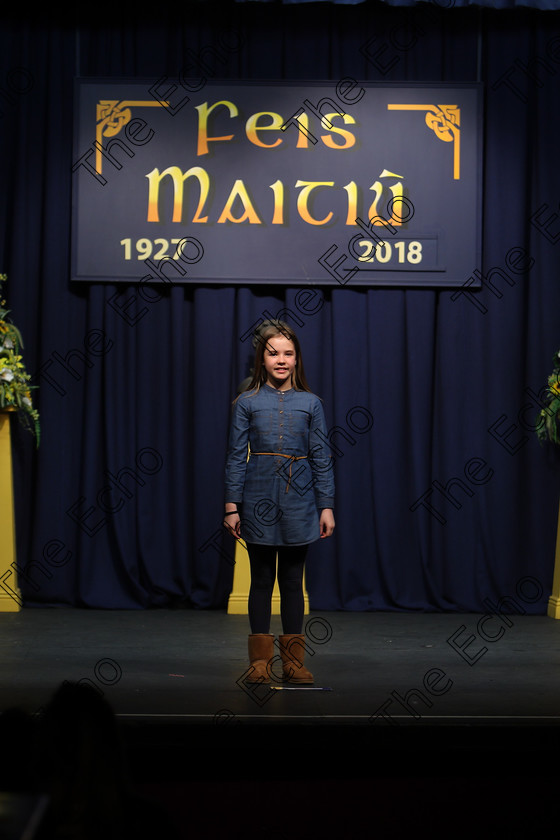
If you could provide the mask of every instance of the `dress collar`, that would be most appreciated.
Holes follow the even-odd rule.
[[[282,393],[280,394],[287,393],[293,391],[293,387],[292,387],[288,389],[280,390],[282,389],[277,389],[270,385],[269,383],[265,382],[264,385],[271,390],[277,393]]]

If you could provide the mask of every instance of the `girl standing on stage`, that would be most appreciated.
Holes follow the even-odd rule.
[[[304,640],[302,629],[304,613],[303,574],[308,545],[320,538],[330,537],[334,529],[334,489],[333,464],[328,445],[327,429],[321,402],[310,390],[306,380],[300,346],[294,331],[282,321],[264,322],[256,333],[257,342],[253,375],[247,389],[234,401],[227,460],[224,526],[237,538],[243,538],[248,548],[251,576],[248,610],[251,633],[248,641],[251,670],[247,682],[270,682],[268,666],[274,655],[274,637],[270,634],[271,602],[276,576],[276,558],[278,554],[278,576],[283,634],[279,638],[284,680],[294,683],[311,684],[314,676],[304,667]]]

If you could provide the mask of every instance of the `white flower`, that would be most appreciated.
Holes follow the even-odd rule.
[[[10,382],[14,379],[14,375],[12,371],[8,368],[2,368],[4,369],[0,369],[0,378],[4,380],[5,381]]]

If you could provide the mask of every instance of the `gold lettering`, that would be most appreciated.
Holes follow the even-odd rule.
[[[223,210],[218,220],[218,224],[228,221],[236,223],[241,223],[247,220],[252,224],[262,224],[251,202],[247,193],[246,188],[242,180],[236,180]],[[240,199],[242,204],[245,209],[245,213],[240,217],[237,218],[232,215],[232,207],[236,198]]]
[[[198,179],[200,194],[198,206],[192,222],[204,223],[208,221],[208,217],[200,217],[209,192],[209,177],[206,171],[200,167],[192,167],[185,173],[177,166],[170,166],[160,174],[159,169],[155,168],[145,176],[149,180],[148,209],[147,222],[159,222],[159,191],[161,181],[167,176],[172,178],[174,190],[173,213],[172,222],[181,222],[183,210],[183,195],[185,182],[190,176]]]
[[[382,218],[378,212],[377,206],[383,192],[384,185],[378,180],[369,188],[375,192],[375,198],[370,207],[368,213],[368,219],[373,225],[380,226],[387,226],[388,222]],[[403,189],[402,180],[388,187],[393,195],[393,200],[390,207],[394,208],[398,204],[402,204]],[[391,218],[395,225],[402,225],[402,213],[396,214],[392,211]],[[379,177],[384,179],[390,177],[399,178],[403,177],[384,169]],[[401,201],[396,200],[401,197]]]
[[[346,141],[344,145],[342,145],[335,143],[333,138],[328,135],[322,135],[321,138],[326,146],[333,149],[345,149],[350,148],[355,145],[356,139],[352,133],[332,124],[332,127],[328,130],[344,137]],[[349,114],[329,114],[324,117],[332,123],[334,118],[342,116],[345,124],[355,124],[354,118]]]
[[[308,202],[312,190],[321,186],[334,186],[334,182],[324,182],[306,181],[298,180],[295,185],[297,187],[304,187],[298,196],[297,203],[298,211],[302,219],[308,223],[314,225],[320,225],[327,224],[333,216],[332,211],[322,220],[317,220],[312,217],[308,208]]]
[[[203,155],[209,153],[208,142],[227,141],[232,139],[234,135],[212,137],[208,137],[208,117],[214,109],[221,105],[225,106],[229,111],[230,117],[234,117],[238,116],[238,110],[234,103],[226,100],[215,102],[210,108],[206,102],[196,107],[199,113],[198,140],[197,155]]]
[[[346,225],[355,225],[357,217],[359,215],[357,207],[357,187],[356,182],[352,181],[342,188],[347,191],[348,197],[348,210],[347,214]]]
[[[256,133],[260,131],[280,130],[283,123],[283,119],[279,114],[272,112],[258,112],[249,117],[246,124],[246,133],[249,140],[254,144],[263,148],[272,148],[276,147],[282,143],[282,139],[278,138],[274,143],[268,144],[261,141]],[[269,116],[272,120],[271,124],[258,126],[259,117]]]
[[[272,220],[272,224],[277,224],[284,225],[284,186],[281,180],[278,180],[271,185],[270,186],[274,195],[274,212]]]

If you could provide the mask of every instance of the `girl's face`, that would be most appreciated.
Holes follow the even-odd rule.
[[[267,383],[280,390],[286,390],[292,387],[292,376],[297,362],[295,348],[293,342],[280,333],[266,340],[263,357],[263,363],[265,368],[267,379]]]

